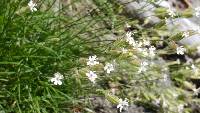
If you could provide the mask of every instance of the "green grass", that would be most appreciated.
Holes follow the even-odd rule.
[[[85,65],[79,62],[79,58],[86,58],[91,54],[99,54],[99,52],[104,51],[105,44],[100,43],[105,41],[99,38],[107,33],[111,33],[112,31],[106,28],[111,26],[111,22],[115,19],[111,8],[106,7],[111,4],[101,1],[103,2],[94,1],[95,4],[103,7],[94,7],[85,13],[76,11],[71,17],[67,12],[70,6],[75,6],[81,1],[72,1],[72,3],[67,5],[64,4],[56,13],[53,8],[55,7],[56,1],[37,1],[38,12],[31,12],[28,7],[28,1],[24,0],[20,1],[16,0],[12,1],[2,0],[1,5],[0,22],[1,26],[0,55],[0,81],[1,89],[0,94],[1,101],[0,106],[1,112],[31,112],[35,113],[44,112],[72,112],[73,107],[83,102],[78,98],[82,97],[89,96],[91,86],[87,84],[85,77],[80,77],[76,75],[75,71]],[[54,86],[49,80],[55,72],[59,72],[63,74],[65,78],[64,82],[62,86]]]
[[[185,70],[186,64],[177,67],[176,62],[172,61],[165,61],[160,64],[160,53],[169,55],[168,51],[176,52],[173,47],[169,46],[163,50],[158,50],[156,58],[152,60],[158,63],[149,68],[147,73],[138,74],[137,72],[141,61],[145,59],[151,61],[151,59],[145,57],[130,47],[124,40],[124,23],[130,23],[137,32],[134,37],[139,41],[145,38],[150,38],[155,46],[159,42],[155,41],[161,36],[161,32],[166,31],[164,24],[147,29],[136,19],[130,19],[121,15],[123,7],[114,0],[89,0],[88,4],[80,0],[71,0],[72,3],[62,2],[58,5],[56,1],[46,0],[48,1],[37,0],[37,7],[38,11],[34,12],[30,11],[27,5],[29,1],[25,0],[2,0],[0,3],[1,10],[0,11],[0,78],[0,113],[71,113],[78,108],[87,113],[84,108],[93,109],[89,98],[95,96],[105,96],[106,99],[110,100],[113,105],[117,104],[119,98],[128,98],[131,104],[141,105],[147,108],[152,105],[153,100],[160,98],[167,101],[170,108],[166,110],[161,106],[154,110],[160,112],[173,113],[175,108],[180,104],[193,102],[192,92],[184,90],[184,85],[189,86],[186,82],[188,75],[193,72]],[[57,71],[64,75],[63,85],[59,86],[53,85],[50,80]],[[94,86],[84,74],[89,70],[97,71],[99,77],[97,82]],[[101,65],[91,67],[86,66],[87,58],[91,55],[97,55]],[[108,75],[103,71],[103,67],[106,62],[116,63],[116,71]],[[171,87],[161,81],[164,73],[163,68],[170,68],[167,72],[172,80]],[[118,90],[115,96],[110,94],[111,84],[115,84]],[[125,55],[120,52],[122,47],[128,48],[129,52]],[[180,96],[176,99],[173,99],[173,94],[177,94]],[[187,107],[186,113],[192,111]],[[170,45],[169,39],[166,43]],[[85,7],[87,4],[89,8]],[[115,34],[114,36],[109,34]]]

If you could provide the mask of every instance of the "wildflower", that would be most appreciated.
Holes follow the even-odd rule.
[[[169,80],[169,75],[168,74],[164,74],[163,77],[163,81],[165,82]]]
[[[141,61],[140,67],[138,71],[138,73],[145,72],[147,70],[148,62],[144,61],[142,63]]]
[[[198,8],[195,8],[195,15],[196,17],[200,17],[200,7],[196,7]]]
[[[123,54],[125,54],[129,51],[127,49],[123,48],[121,50]]]
[[[117,108],[118,108],[121,113],[122,111],[122,110],[126,105],[128,108],[129,104],[128,106],[128,101],[126,97],[124,101],[121,99],[119,99],[119,104],[118,102]]]
[[[150,46],[150,41],[148,40],[143,40],[143,45],[146,46]]]
[[[200,88],[196,89],[197,88],[193,89],[193,95],[199,96],[198,95],[200,92]]]
[[[126,42],[130,43],[128,44],[131,45],[135,45],[135,41],[132,36],[132,32],[128,31],[126,34]]]
[[[153,46],[152,45],[149,49],[149,55],[150,57],[154,57],[155,56],[155,52],[156,48]]]
[[[167,103],[165,99],[163,99],[162,107],[165,108],[169,107],[168,106]]]
[[[138,42],[137,40],[135,47],[140,48],[142,47],[143,43],[142,42]]]
[[[176,15],[175,11],[170,8],[167,10],[169,17],[170,15],[173,19],[174,15],[175,17]]]
[[[32,0],[30,0],[28,4],[29,7],[32,12],[37,11],[37,7],[36,9],[37,4],[32,2],[34,1]]]
[[[187,50],[182,46],[180,46],[176,48],[177,54],[180,55],[184,55],[184,52]]]
[[[181,105],[178,105],[177,110],[178,108],[178,113],[182,113],[184,109],[184,105],[183,104],[179,104]]]
[[[127,39],[132,38],[132,32],[128,31],[126,34],[126,37]]]
[[[96,72],[90,71],[87,73],[86,74],[86,75],[91,82],[93,83],[97,82],[95,80],[97,77],[98,76],[94,73]]]
[[[89,56],[89,58],[87,64],[87,65],[92,66],[93,66],[100,63],[97,61],[98,59],[96,55],[93,56]]]
[[[109,72],[114,71],[114,67],[113,64],[107,63],[106,64],[104,68],[104,69],[107,73],[111,73]]]
[[[197,74],[199,70],[193,63],[191,66],[192,70],[195,74]]]
[[[134,48],[141,52],[144,51],[142,47],[143,43],[141,42],[136,41],[135,45],[133,45]]]
[[[60,81],[64,78],[63,75],[58,72],[56,74],[55,72],[53,79],[52,77],[50,81],[54,83],[54,85],[62,85],[62,81]]]
[[[182,37],[189,37],[189,32],[184,32],[182,35]]]
[[[159,98],[157,99],[155,99],[152,103],[157,106],[160,106],[161,99]]]

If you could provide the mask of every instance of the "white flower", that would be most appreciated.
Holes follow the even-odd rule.
[[[157,106],[159,106],[161,101],[161,99],[159,98],[157,99],[155,99],[152,103]]]
[[[62,85],[62,81],[60,81],[64,78],[63,75],[58,72],[56,74],[55,72],[53,79],[52,77],[50,81],[54,83],[54,85]]]
[[[148,40],[143,40],[143,45],[146,46],[150,46],[150,41]]]
[[[163,81],[165,82],[169,80],[169,75],[168,74],[164,74],[163,77]]]
[[[200,92],[200,88],[196,89],[197,88],[193,89],[193,95],[198,96],[198,95]]]
[[[183,55],[186,50],[183,46],[180,46],[176,48],[177,54],[179,55]]]
[[[32,2],[34,1],[32,0],[30,0],[28,4],[29,7],[32,12],[37,11],[37,7],[36,9],[37,4]]]
[[[135,47],[140,48],[142,47],[143,43],[142,42],[138,42],[137,40]]]
[[[104,66],[104,70],[108,73],[111,73],[109,72],[114,71],[114,67],[113,64],[109,63],[106,63],[105,68]]]
[[[174,10],[170,8],[168,8],[167,13],[168,11],[168,15],[169,15],[173,18],[175,15],[176,17],[176,14]]]
[[[182,113],[184,109],[184,105],[183,104],[179,104],[181,105],[178,105],[177,110],[178,108],[178,113]]]
[[[149,66],[148,62],[144,61],[142,63],[141,61],[140,67],[138,71],[138,73],[145,72],[147,69],[148,64]]]
[[[191,67],[194,73],[197,74],[198,74],[199,70],[193,63],[191,66]]]
[[[122,110],[125,106],[128,107],[129,106],[128,102],[129,101],[125,98],[124,102],[122,99],[119,99],[119,103],[118,103],[117,107],[121,113],[122,111]]]
[[[153,46],[152,45],[149,49],[149,55],[151,58],[155,56],[155,52],[156,48]]]
[[[196,7],[198,8],[195,8],[195,15],[196,17],[200,17],[200,7]]]
[[[127,39],[132,38],[132,32],[128,31],[126,34],[126,38],[129,38]]]
[[[141,52],[143,51],[142,45],[144,44],[141,42],[136,41],[135,45],[133,45],[134,48]]]
[[[90,71],[87,73],[86,74],[86,75],[91,82],[93,83],[97,82],[95,80],[97,77],[98,76],[94,73],[96,72]]]
[[[96,55],[93,56],[89,56],[89,58],[87,64],[87,65],[92,66],[93,66],[100,63],[97,61],[98,59]]]
[[[168,105],[165,99],[163,99],[162,107],[165,108],[169,107],[168,106]]]
[[[129,51],[127,49],[123,48],[121,50],[123,54],[125,54]]]
[[[128,31],[126,34],[126,42],[130,43],[128,44],[131,45],[135,45],[135,41],[133,37],[132,36],[132,32]]]
[[[129,38],[127,42],[130,44],[128,45],[134,46],[136,44],[134,39],[133,38],[130,38],[130,40]]]
[[[186,37],[184,38],[189,37],[189,32],[184,32],[182,35],[182,37]]]

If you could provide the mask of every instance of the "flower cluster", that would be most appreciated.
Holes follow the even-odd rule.
[[[87,64],[89,66],[94,66],[98,64],[99,64],[98,59],[96,55],[92,56],[89,56]],[[96,83],[95,79],[96,80],[98,78],[95,72],[93,71],[88,71],[90,72],[86,73],[86,75],[88,78],[92,83]]]
[[[133,37],[132,38],[133,33],[129,31],[126,33],[126,42],[130,43],[129,44],[129,45],[133,45],[134,46],[135,45],[135,41]]]
[[[155,52],[156,48],[153,46],[151,46],[151,44],[149,40],[142,39],[144,40],[142,41],[135,41],[133,37],[132,38],[133,33],[129,31],[126,33],[126,39],[125,39],[128,44],[132,46],[130,47],[134,47],[132,48],[137,50],[137,51],[142,53],[145,57],[148,56],[151,58],[154,58],[155,54]],[[123,49],[123,53],[127,52],[127,50],[125,51],[124,47]]]
[[[89,56],[87,63],[87,65],[91,67],[99,64],[99,63],[98,59],[96,55],[92,56]],[[94,83],[95,83],[95,79],[98,78],[95,72],[96,71],[88,71],[90,72],[86,73],[86,75],[91,82]],[[109,74],[110,73],[113,71],[114,71],[114,65],[110,63],[106,63],[105,67],[104,65],[104,70],[107,71],[105,72]]]
[[[174,88],[176,90],[173,86],[175,84],[170,84],[172,88],[170,89],[165,89],[167,87],[160,87],[164,84],[157,84],[162,82],[158,81],[161,80],[165,82],[169,81],[171,78],[174,80],[173,82],[177,80],[178,82],[183,83],[181,80],[186,78],[184,74],[183,75],[184,71],[180,70],[186,65],[188,69],[187,72],[194,73],[194,75],[199,75],[199,71],[200,73],[198,62],[193,61],[193,60],[185,55],[186,49],[184,46],[177,46],[176,49],[177,57],[182,57],[179,59],[181,60],[177,59],[179,66],[175,65],[177,70],[175,72],[172,68],[173,68],[174,64],[178,63],[174,62],[173,60],[171,64],[171,60],[167,60],[163,63],[160,63],[160,59],[164,58],[165,53],[169,54],[171,53],[166,53],[169,51],[164,51],[159,49],[156,50],[159,41],[164,43],[162,47],[160,48],[165,48],[165,50],[166,50],[170,49],[168,47],[168,43],[164,41],[161,41],[169,37],[167,33],[163,33],[162,30],[166,28],[164,27],[163,27],[157,31],[157,29],[151,29],[149,30],[143,26],[146,24],[140,25],[139,25],[142,21],[140,22],[139,20],[139,24],[137,23],[138,27],[132,31],[132,26],[126,24],[126,27],[130,29],[125,34],[125,38],[119,41],[117,37],[116,43],[117,41],[117,47],[114,44],[113,44],[115,47],[112,46],[107,49],[109,52],[106,53],[109,58],[113,60],[112,58],[114,57],[118,60],[120,60],[116,62],[119,64],[115,65],[112,61],[108,61],[105,57],[101,59],[99,56],[95,55],[88,56],[87,61],[85,61],[83,65],[85,66],[83,70],[83,78],[86,78],[86,82],[87,81],[94,86],[98,86],[97,88],[101,87],[101,85],[98,85],[98,80],[103,80],[107,82],[106,80],[109,80],[108,84],[110,84],[108,86],[114,89],[114,88],[118,89],[115,91],[123,89],[118,93],[122,93],[127,94],[131,97],[135,97],[139,100],[140,98],[141,100],[145,98],[149,100],[154,100],[154,104],[159,107],[164,107],[162,108],[168,109],[170,105],[170,103],[167,96],[171,97],[175,96],[172,100],[176,97],[177,97],[178,93],[167,95],[174,91],[170,90]],[[64,77],[64,73],[63,73],[55,72],[52,77],[48,77],[49,82],[50,84],[59,86],[64,84]],[[125,108],[129,106],[129,101],[125,98],[124,100],[120,98],[117,102],[116,110],[118,108],[121,113]],[[34,12],[38,11],[38,4],[35,2],[38,0],[29,0],[28,4],[26,4],[26,8],[31,10],[28,12]],[[181,103],[178,102],[178,105],[175,105],[175,101],[172,105],[174,105],[174,106],[173,112],[183,113],[184,111],[185,104]],[[198,96],[200,92],[200,88],[196,87],[194,89],[186,91],[188,95],[188,91],[189,92],[192,91],[193,95],[194,96]],[[177,16],[176,12],[171,8],[170,7],[167,11],[169,16],[172,17],[171,19]],[[185,31],[182,35],[183,38],[187,38],[194,33],[189,31]],[[54,64],[54,62],[58,60],[53,60],[51,67],[56,65],[59,64],[57,68],[56,66],[54,69],[59,68],[65,68],[66,64],[62,67],[59,62]],[[72,49],[74,48],[67,48],[66,53],[62,51],[66,51],[64,50],[57,52],[62,56],[58,58],[63,58],[62,55],[68,54],[68,50]],[[196,7],[198,8],[195,8],[195,15],[196,17],[200,17],[200,7]],[[118,49],[122,46],[120,45],[124,44],[123,47],[120,52],[121,54],[118,53],[114,50],[110,52],[110,48],[119,50]],[[74,67],[70,70],[70,72],[76,70],[76,74],[80,74],[79,70],[82,65],[78,68]],[[87,31],[92,29],[88,26],[88,30],[85,31],[88,33],[84,33],[83,32],[84,36],[91,36],[87,34],[94,33],[95,31],[90,32]],[[167,71],[163,72],[162,70],[160,73],[161,68],[168,67],[166,66],[170,66],[170,70],[166,69]],[[57,23],[56,24],[51,26],[56,26],[57,27],[52,29],[56,31],[59,29],[57,28],[66,28],[64,27],[59,27]],[[87,53],[87,52],[88,48],[88,45],[85,46],[87,47],[83,46],[83,48],[87,48],[87,49],[80,49],[84,51],[83,53]],[[182,59],[181,58],[185,56],[187,62],[185,63],[181,63]],[[171,72],[174,72],[180,73],[180,75],[178,76],[173,76]],[[200,27],[196,27],[192,29],[195,30],[200,33]],[[199,45],[196,49],[200,56],[200,47]],[[79,42],[79,37],[77,40],[70,42],[70,45],[75,42]],[[47,24],[42,24],[35,27],[39,27],[41,26],[43,28]],[[40,33],[39,33],[40,34],[32,35],[39,37],[44,35]],[[113,77],[114,78],[104,79],[104,75],[109,77]],[[58,50],[60,46],[56,46],[55,48],[52,46],[53,49]],[[180,97],[184,99],[187,95],[184,94]],[[66,16],[59,12],[61,18],[62,17]],[[73,27],[74,28],[68,31],[70,32],[73,30],[79,27]],[[49,15],[52,17],[55,17],[55,14],[51,15],[52,11]],[[119,29],[120,33],[116,33],[119,37],[121,33],[121,29],[120,31]],[[122,70],[118,70],[116,69],[121,68],[121,67],[125,69]],[[46,11],[46,4],[50,5],[49,4],[45,2],[45,8],[44,8]],[[73,21],[78,19],[79,20],[78,18],[72,18]],[[160,86],[158,92],[156,92],[158,87],[156,86]],[[88,21],[90,18],[82,19]],[[78,76],[76,79],[80,77],[82,81],[82,76]],[[120,73],[114,73],[115,70],[116,70]],[[160,37],[165,37],[162,39],[157,39]],[[67,33],[62,36],[62,37],[66,35],[71,33]],[[62,19],[57,19],[57,17],[55,20],[64,20]],[[56,32],[52,33],[57,35],[58,33]],[[4,70],[4,67],[8,67],[6,66],[5,66],[0,70]],[[128,89],[123,90],[124,86],[125,87]],[[161,17],[162,12],[158,15]],[[115,76],[112,76],[112,72],[113,73],[115,74]],[[154,27],[156,28],[162,24],[158,24],[160,25]],[[114,31],[118,32],[118,29],[114,30]],[[138,32],[132,32],[136,30],[138,30]],[[84,56],[80,52],[80,56]],[[119,87],[116,85],[120,84],[121,86]],[[187,53],[190,53],[189,48]],[[77,58],[76,61],[77,61],[81,60]],[[77,83],[75,82],[70,82],[70,84],[73,83]],[[184,92],[181,89],[180,93]],[[117,16],[114,20],[119,18]],[[68,23],[72,22],[70,19]],[[62,22],[60,23],[62,24],[67,21]],[[19,34],[19,36],[25,36],[20,34]],[[97,54],[98,51],[93,52]],[[112,57],[112,53],[113,51],[114,55]],[[144,24],[147,21],[145,20],[144,20]],[[63,29],[61,30],[58,31],[65,31]],[[72,55],[69,56],[75,56],[76,54]],[[104,27],[104,25],[103,25],[99,27]],[[46,35],[44,36],[48,37],[50,36]],[[172,37],[168,39],[172,40]],[[155,40],[152,43],[151,40]],[[67,60],[71,62],[71,59]],[[10,67],[14,68],[14,65]],[[11,70],[5,70],[9,72]],[[109,83],[113,81],[113,84]],[[138,90],[132,90],[134,89],[140,89]],[[42,12],[37,15],[44,13]],[[46,23],[48,24],[49,19]],[[46,42],[50,45],[51,43]],[[41,55],[39,54],[33,54],[36,55]],[[7,32],[5,32],[5,37]],[[124,61],[124,58],[128,58],[126,59]],[[70,68],[74,66],[73,64]],[[153,82],[153,83],[148,82],[150,81]],[[89,85],[83,85],[85,86],[83,87],[87,86]],[[148,91],[153,91],[149,93]],[[102,19],[105,20],[109,20],[107,19]],[[130,53],[131,54],[126,54],[126,53]],[[131,93],[128,92],[131,90]],[[163,95],[165,95],[166,99],[165,98]],[[40,15],[40,17],[42,16],[44,15]],[[134,24],[136,23],[134,20]],[[53,37],[55,36],[51,36],[49,37]],[[82,41],[80,41],[81,43],[82,45]],[[166,45],[167,47],[163,47]],[[184,55],[184,56],[180,56],[180,55]],[[47,63],[43,63],[41,64],[45,64]],[[162,94],[158,93],[162,92]],[[164,109],[162,109],[163,111],[164,113]],[[42,28],[37,29],[39,30]],[[45,61],[43,62],[46,62],[46,58]],[[85,82],[80,81],[83,83]],[[158,99],[154,99],[157,98],[158,96]],[[43,4],[40,5],[43,6]],[[20,23],[22,23],[21,20]],[[34,23],[34,21],[31,22]],[[45,30],[44,33],[46,33]],[[12,34],[9,35],[12,36]],[[48,55],[50,55],[49,52]],[[164,66],[161,65],[164,64]],[[33,20],[35,19],[34,17]],[[15,19],[18,20],[20,19]],[[100,32],[103,33],[105,32]],[[82,38],[82,33],[81,36]],[[34,42],[35,44],[35,39]],[[36,50],[37,52],[37,47]],[[74,52],[69,52],[72,53]],[[100,53],[103,54],[105,53]],[[67,64],[68,66],[68,61]],[[142,82],[139,81],[141,80]],[[148,86],[150,87],[145,87]],[[73,88],[68,88],[71,89]]]

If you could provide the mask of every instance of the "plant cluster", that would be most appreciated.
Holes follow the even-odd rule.
[[[154,11],[156,16],[160,18],[161,22],[155,25],[149,26],[149,16],[142,21],[138,18],[130,18],[123,15],[124,11],[124,6],[115,0],[71,0],[67,1],[53,0],[29,0],[2,0],[0,3],[2,9],[0,12],[0,30],[1,34],[0,47],[0,112],[5,113],[25,112],[30,113],[82,113],[97,112],[92,106],[91,98],[93,99],[100,96],[108,100],[110,104],[115,107],[115,112],[124,112],[129,111],[130,107],[134,105],[141,106],[155,113],[197,113],[200,102],[199,96],[200,90],[199,85],[193,81],[199,82],[199,60],[196,56],[195,51],[200,51],[200,46],[194,47],[190,47],[186,45],[181,45],[177,43],[180,39],[199,33],[200,27],[196,28],[192,31],[185,31],[174,34],[166,28],[172,19],[188,16],[194,16],[199,17],[200,13],[199,8],[191,9],[185,12],[177,12],[171,7],[167,8],[157,7]],[[147,0],[146,3],[154,5],[161,1]]]

